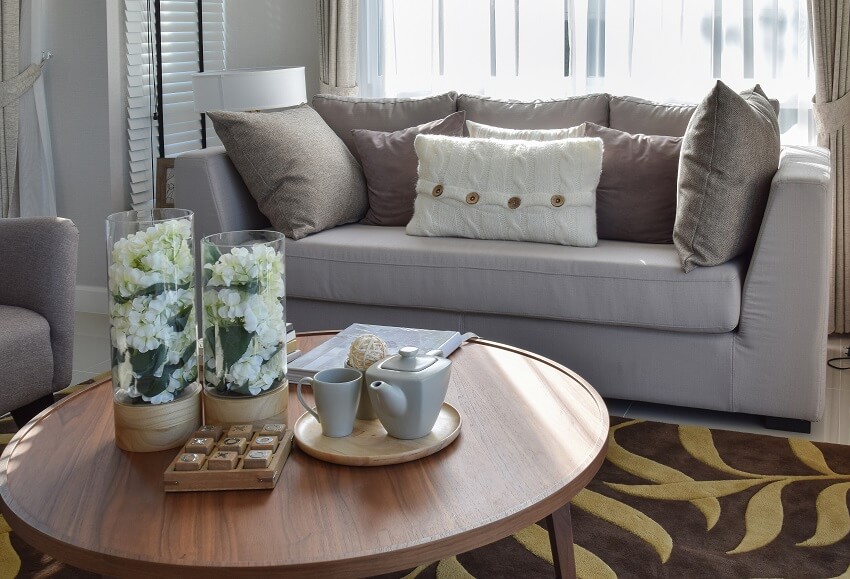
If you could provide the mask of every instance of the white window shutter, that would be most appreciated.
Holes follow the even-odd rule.
[[[152,207],[155,184],[155,159],[161,156],[172,157],[181,153],[202,148],[202,116],[194,111],[191,75],[200,70],[199,21],[198,0],[159,0],[162,76],[162,118],[164,149],[162,156],[159,150],[158,122],[154,117],[157,105],[155,91],[157,74],[155,53],[154,2],[146,0],[125,0],[127,67],[127,104],[131,199],[134,208]],[[203,25],[204,70],[222,70],[225,66],[225,43],[224,0],[203,0],[201,14]],[[207,146],[221,145],[210,124],[206,122]]]

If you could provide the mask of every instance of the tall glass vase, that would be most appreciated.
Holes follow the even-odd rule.
[[[207,392],[230,398],[258,397],[286,383],[286,334],[284,262],[284,235],[271,231],[237,231],[212,235],[202,239],[203,271],[203,301],[204,375]]]
[[[106,221],[113,402],[116,445],[121,449],[138,452],[160,451],[181,446],[201,424],[201,390],[197,380],[197,327],[195,319],[195,272],[192,211],[178,209],[155,209],[111,214]]]

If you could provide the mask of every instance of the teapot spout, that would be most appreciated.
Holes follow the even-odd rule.
[[[379,412],[383,411],[394,417],[399,417],[405,414],[407,407],[407,400],[403,392],[399,388],[384,381],[374,381],[369,384],[369,388],[375,395]]]

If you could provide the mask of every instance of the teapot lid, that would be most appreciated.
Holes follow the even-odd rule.
[[[385,369],[406,372],[418,372],[424,370],[434,364],[438,360],[434,356],[426,355],[419,356],[419,348],[415,347],[402,347],[397,355],[393,356],[384,362],[381,367]]]

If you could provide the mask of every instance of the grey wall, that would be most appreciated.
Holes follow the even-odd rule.
[[[121,116],[120,51],[116,45],[120,38],[117,0],[46,0],[46,41],[54,56],[45,68],[44,77],[47,109],[52,139],[58,214],[73,220],[80,231],[80,255],[77,280],[80,286],[106,286],[105,263],[104,219],[111,212],[123,209],[125,190],[121,174],[126,149],[114,149],[125,133]]]
[[[319,41],[315,2],[311,0],[227,0],[226,25],[227,68],[244,68],[278,66],[306,66],[308,98],[318,92],[319,82],[318,70],[319,56]]]

